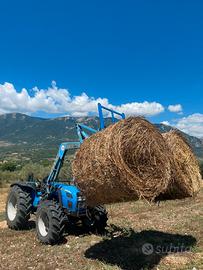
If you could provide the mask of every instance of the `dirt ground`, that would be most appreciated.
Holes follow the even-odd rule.
[[[189,198],[184,200],[168,201],[150,205],[142,201],[137,202],[123,203],[108,205],[109,219],[108,226],[105,234],[102,236],[88,234],[83,232],[82,228],[69,229],[62,244],[55,246],[46,246],[39,243],[35,234],[34,222],[30,222],[31,228],[26,231],[12,231],[6,227],[4,219],[4,210],[8,189],[0,189],[0,269],[51,269],[59,270],[66,269],[70,270],[74,269],[95,270],[99,269],[108,270],[117,270],[121,269],[128,270],[148,269],[171,270],[190,270],[194,269],[199,270],[203,270],[203,187],[201,192],[197,198],[193,199]]]

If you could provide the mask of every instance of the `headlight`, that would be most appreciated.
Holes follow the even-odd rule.
[[[86,199],[82,196],[78,196],[77,200],[78,198],[78,202],[86,201],[84,200]]]

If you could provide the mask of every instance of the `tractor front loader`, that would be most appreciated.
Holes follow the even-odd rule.
[[[30,179],[30,181],[24,182],[18,182],[11,185],[11,189],[7,199],[6,210],[6,218],[9,229],[22,230],[28,227],[30,216],[35,213],[36,217],[36,231],[38,239],[45,244],[56,244],[60,242],[65,228],[72,224],[77,224],[77,222],[81,222],[84,226],[93,232],[102,232],[105,228],[107,224],[107,212],[104,206],[98,205],[95,207],[89,207],[86,202],[85,196],[81,192],[75,183],[75,180],[69,180],[68,183],[63,183],[58,181],[58,176],[63,164],[64,158],[69,149],[79,148],[81,143],[90,136],[86,133],[95,133],[105,127],[104,123],[103,110],[106,110],[111,113],[112,122],[116,122],[118,120],[115,116],[115,114],[124,119],[125,115],[109,109],[98,103],[99,118],[100,120],[100,126],[98,130],[94,129],[82,124],[78,124],[76,125],[79,141],[75,142],[65,142],[60,145],[55,161],[49,175],[45,180],[41,181]]]

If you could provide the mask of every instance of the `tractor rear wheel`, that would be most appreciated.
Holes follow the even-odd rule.
[[[88,216],[84,219],[83,220],[83,225],[89,230],[94,233],[98,233],[100,234],[104,232],[105,230],[106,225],[107,227],[108,214],[104,206],[99,205],[97,206],[92,208],[88,208]]]
[[[14,185],[9,193],[6,205],[6,218],[8,227],[12,229],[19,230],[26,229],[28,226],[28,220],[30,219],[30,215],[32,211],[32,199],[31,194],[27,191],[16,185]]]
[[[64,214],[61,208],[56,202],[47,200],[46,201],[42,201],[38,207],[36,217],[36,230],[38,238],[42,243],[47,244],[52,244],[50,245],[56,244],[60,242],[62,238],[64,229]]]

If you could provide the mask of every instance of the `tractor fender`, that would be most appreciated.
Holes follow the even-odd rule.
[[[31,184],[26,182],[20,181],[22,182],[17,182],[10,185],[10,187],[17,186],[23,189],[31,192],[35,192],[36,190],[36,188]]]

